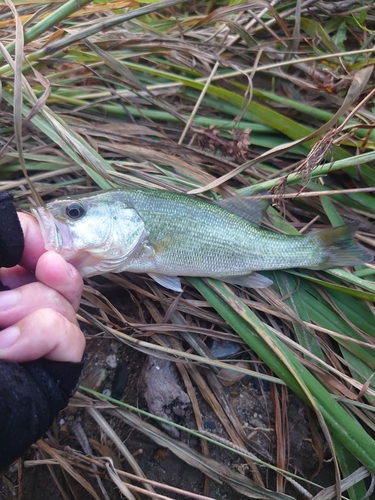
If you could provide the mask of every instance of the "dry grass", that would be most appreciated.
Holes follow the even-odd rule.
[[[143,186],[200,194],[214,199],[236,193],[249,195],[271,190],[271,204],[264,225],[293,234],[353,220],[359,221],[358,241],[373,250],[375,136],[373,129],[373,39],[374,17],[370,2],[297,2],[187,3],[172,0],[141,5],[134,1],[82,2],[79,11],[76,2],[38,4],[6,1],[0,8],[2,94],[0,176],[0,190],[13,190],[18,208],[25,211],[34,203],[68,194],[85,194],[98,188]],[[96,424],[79,430],[71,425],[67,435],[75,435],[83,453],[63,445],[70,440],[61,431],[40,442],[24,463],[26,468],[47,466],[63,498],[80,498],[76,481],[94,498],[112,498],[116,486],[125,498],[211,498],[209,478],[198,495],[149,480],[120,436],[122,428],[133,429],[212,479],[226,484],[242,498],[363,498],[369,485],[364,479],[374,472],[374,330],[375,266],[371,264],[324,272],[298,271],[266,273],[276,284],[265,290],[240,289],[198,279],[186,280],[182,297],[161,288],[144,276],[108,275],[104,281],[88,280],[79,314],[90,338],[109,338],[138,351],[174,361],[191,400],[196,429],[170,424],[183,431],[184,441],[178,441],[159,429],[156,417],[138,409],[81,388],[71,405],[86,422],[93,418]],[[274,421],[268,452],[255,449],[228,388],[221,384],[222,369],[270,381]],[[317,458],[317,473],[328,466],[327,453],[334,457],[337,487],[323,488],[313,478],[302,477],[289,451],[290,397],[286,385],[316,413],[320,425],[311,417],[309,430]],[[212,338],[242,342],[244,365],[216,360],[204,340]],[[221,436],[205,430],[202,406],[208,407],[223,430]],[[213,444],[221,448],[246,475],[210,457]],[[190,434],[199,439],[200,446],[187,446]],[[5,475],[3,483],[12,488]]]

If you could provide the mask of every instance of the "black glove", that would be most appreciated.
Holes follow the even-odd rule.
[[[0,193],[0,267],[14,267],[20,262],[24,249],[24,238],[21,226],[15,209],[12,203],[12,195],[6,192]]]
[[[84,363],[75,363],[51,361],[43,358],[35,361],[24,363],[19,363],[0,360],[0,473],[19,457],[36,441],[41,437],[50,426],[60,410],[67,406],[69,398],[76,389]],[[24,248],[24,237],[18,217],[12,202],[12,195],[3,192],[0,196],[0,267],[13,267],[20,262]],[[0,282],[0,290],[7,289]]]

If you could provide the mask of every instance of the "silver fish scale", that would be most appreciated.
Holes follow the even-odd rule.
[[[155,257],[150,259],[149,252],[142,252],[124,266],[124,270],[136,272],[150,272],[171,275],[217,276],[242,275],[250,271],[296,267],[316,267],[322,262],[322,246],[315,240],[308,237],[282,235],[261,229],[250,222],[214,204],[197,199],[166,192],[136,190],[118,192],[118,196],[137,211],[144,222],[149,235],[149,243],[155,251]]]

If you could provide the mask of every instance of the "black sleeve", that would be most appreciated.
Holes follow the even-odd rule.
[[[31,445],[40,438],[51,425],[55,417],[61,409],[67,406],[69,398],[76,388],[84,363],[55,362],[43,359],[25,363],[17,363],[1,360],[0,365],[0,471],[2,471],[25,452]]]
[[[6,192],[2,192],[0,195],[0,267],[13,267],[20,262],[24,249],[24,238],[21,226],[15,209],[12,202],[12,196]]]
[[[0,472],[6,468],[26,451],[28,447],[41,437],[50,426],[58,412],[66,406],[71,395],[75,391],[84,363],[57,362],[44,359],[24,363],[18,363],[0,360]],[[0,196],[0,267],[12,267],[19,263],[22,256],[24,245],[24,238],[17,214],[12,203],[12,196],[3,192]],[[0,281],[0,290],[5,290]]]

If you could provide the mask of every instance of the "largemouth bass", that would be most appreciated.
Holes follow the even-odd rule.
[[[304,236],[292,236],[275,233],[259,227],[263,207],[257,202],[248,202],[241,197],[235,197],[224,201],[221,205],[191,196],[164,191],[145,189],[130,190],[113,190],[92,194],[78,199],[70,198],[60,199],[32,211],[39,221],[44,238],[46,249],[56,251],[77,268],[82,276],[86,277],[111,272],[147,273],[162,285],[176,291],[182,291],[179,276],[212,277],[231,283],[252,287],[268,287],[272,281],[254,271],[293,268],[327,269],[332,267],[352,265],[373,260],[372,255],[354,242],[353,237],[358,225],[354,223],[331,229],[316,231]]]

